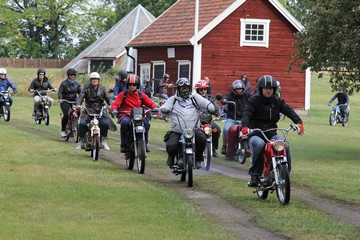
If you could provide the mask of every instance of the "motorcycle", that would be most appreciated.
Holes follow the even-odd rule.
[[[211,115],[209,114],[205,114],[203,119],[202,115],[200,121],[201,122],[200,129],[205,133],[206,139],[206,146],[203,153],[204,165],[205,170],[208,171],[210,170],[211,161],[212,157],[213,150],[212,143],[212,133],[218,130],[216,128],[212,129],[212,123],[215,121],[219,121],[223,119],[223,115],[217,117],[213,119]]]
[[[4,121],[10,121],[11,112],[10,108],[11,108],[9,100],[10,100],[10,95],[12,91],[10,90],[11,91],[6,90],[8,91],[0,91],[0,97],[2,100],[2,102],[0,108],[0,117],[2,116],[4,117]]]
[[[226,148],[226,157],[231,158],[235,158],[240,164],[244,164],[245,163],[247,158],[251,156],[251,153],[249,145],[249,140],[248,136],[242,134],[241,131],[241,121],[236,121],[236,124],[232,125],[229,129],[228,138],[229,139],[228,144]],[[234,107],[234,114],[236,114],[236,104],[234,101],[230,101],[226,99],[222,99],[221,95],[217,94],[216,98],[221,100],[223,105],[228,104],[232,104]],[[236,116],[234,116],[233,119],[236,119]]]
[[[90,113],[86,107],[85,106],[81,106],[81,108],[85,110],[87,113],[92,119],[88,124],[87,127],[88,128],[86,132],[85,133],[84,139],[85,147],[85,151],[90,151],[90,156],[94,159],[92,160],[97,161],[101,147],[101,134],[99,124],[99,120],[103,115],[107,108],[106,106],[103,106],[100,112],[101,113]]]
[[[76,109],[76,102],[68,101],[64,99],[63,101],[64,101],[72,105],[73,106],[69,109],[68,116],[68,121],[65,130],[66,137],[65,135],[64,140],[67,141],[68,141],[71,136],[77,144],[78,140],[78,121],[80,114],[80,110],[78,109]]]
[[[345,104],[341,104],[337,105],[334,105],[330,114],[329,119],[330,126],[334,126],[338,123],[341,123],[343,127],[347,127],[349,123],[349,113],[350,107]],[[341,115],[340,108],[342,107],[345,106],[347,107],[344,114],[346,115],[343,118]]]
[[[130,111],[120,111],[121,113],[125,113],[130,114],[131,120],[131,132],[129,133],[130,137],[127,146],[128,151],[125,153],[126,167],[129,170],[133,170],[135,161],[136,158],[137,165],[137,169],[139,174],[143,174],[145,170],[145,160],[147,156],[146,153],[146,143],[145,136],[146,130],[143,121],[148,112],[153,111],[158,112],[150,109],[145,110],[142,108],[134,108]],[[117,116],[117,110],[112,114]]]
[[[289,145],[286,139],[290,130],[297,131],[299,134],[299,130],[297,126],[290,125],[288,128],[274,128],[263,131],[257,128],[255,129],[249,129],[249,133],[248,136],[250,136],[256,132],[260,132],[266,142],[264,152],[264,162],[263,175],[260,179],[260,181],[256,187],[254,193],[256,192],[259,199],[267,199],[269,191],[272,192],[276,190],[277,196],[279,201],[281,205],[287,205],[290,200],[290,177],[288,167],[286,148]],[[265,134],[265,133],[271,131],[275,131],[279,132],[282,136],[281,140],[272,139],[268,139]]]
[[[41,102],[38,106],[35,117],[33,117],[35,121],[36,124],[41,124],[42,119],[46,125],[49,125],[50,121],[50,108],[47,94],[48,90],[41,90],[43,91],[34,90],[38,95],[41,98]],[[41,92],[43,93],[46,92],[46,95],[41,95],[40,91]],[[57,91],[52,89],[49,91],[55,91],[53,92]]]

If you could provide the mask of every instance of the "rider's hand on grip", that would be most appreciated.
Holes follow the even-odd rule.
[[[331,106],[331,103],[327,103],[328,106]]]
[[[111,112],[112,117],[117,117],[118,113],[118,112],[119,111],[115,110]]]
[[[249,128],[245,127],[241,129],[241,133],[245,135],[247,135],[249,132]]]
[[[301,135],[305,134],[304,133],[304,126],[303,125],[299,123],[299,124],[296,125],[298,134]]]
[[[150,111],[155,112],[159,112],[159,108],[154,108]]]

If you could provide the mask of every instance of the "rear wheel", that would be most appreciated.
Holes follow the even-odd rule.
[[[287,164],[281,164],[276,166],[277,169],[279,177],[279,182],[276,186],[276,190],[279,201],[281,205],[286,205],[289,203],[290,199],[290,181],[288,169]]]
[[[138,156],[137,157],[137,164],[138,172],[139,174],[143,174],[145,170],[145,160],[146,156],[145,151],[146,146],[145,145],[145,141],[143,139],[139,139],[141,140],[138,140],[136,145],[137,149]]]
[[[3,108],[3,113],[4,121],[9,121],[10,119],[10,106],[8,106],[4,105]]]
[[[206,145],[203,156],[204,156],[204,166],[206,171],[209,171],[211,162],[211,146],[212,148],[211,144],[212,144],[211,142],[207,142]]]
[[[187,168],[188,182],[188,187],[192,187],[193,185],[193,156],[191,155],[186,155],[186,164]]]
[[[332,111],[330,114],[329,120],[330,126],[335,126],[337,122],[336,115],[335,111]]]
[[[44,113],[44,119],[45,125],[49,125],[50,119],[50,113],[49,109],[45,108]]]
[[[347,127],[349,123],[349,119],[348,114],[345,114],[345,116],[342,122],[342,126],[345,127]]]
[[[97,161],[98,159],[100,147],[100,139],[98,135],[95,135],[94,138],[94,145],[91,151],[92,151],[92,156],[94,161]]]

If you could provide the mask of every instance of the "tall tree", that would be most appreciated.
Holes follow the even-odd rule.
[[[307,13],[304,17],[304,22],[305,30],[298,34],[298,53],[297,57],[304,60],[301,66],[303,70],[309,66],[314,72],[320,72],[325,70],[330,72],[330,82],[333,89],[340,85],[345,87],[351,95],[354,91],[359,92],[360,86],[360,6],[358,1],[350,0],[319,0],[315,1],[298,1],[297,7],[301,9],[306,9]]]

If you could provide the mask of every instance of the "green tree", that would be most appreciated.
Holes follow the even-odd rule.
[[[350,0],[318,0],[316,1],[298,1],[297,6],[300,9],[306,9],[306,15],[303,16],[305,29],[297,35],[298,39],[298,53],[296,57],[304,61],[301,65],[302,69],[309,67],[316,72],[329,71],[331,75],[330,82],[333,89],[335,89],[340,85],[345,87],[351,95],[354,91],[359,92],[360,88],[360,76],[359,72],[360,66],[360,6],[358,1]]]

